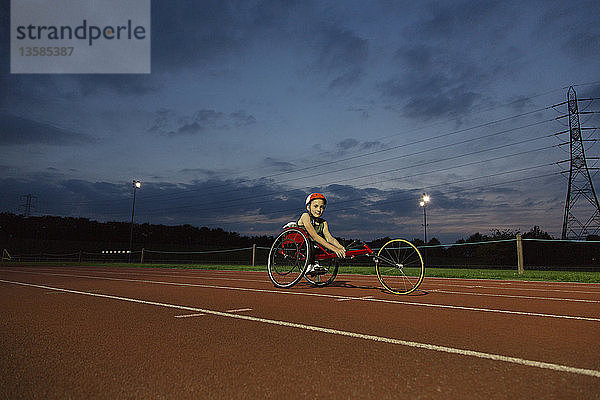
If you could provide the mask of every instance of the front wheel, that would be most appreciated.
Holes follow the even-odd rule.
[[[383,287],[389,291],[396,294],[407,294],[411,293],[417,289],[423,281],[425,268],[422,256],[416,247],[411,243],[403,239],[395,239],[386,243],[379,251],[375,257],[376,271],[379,280]]]

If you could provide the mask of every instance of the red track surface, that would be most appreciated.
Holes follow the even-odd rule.
[[[600,399],[600,284],[515,282],[426,278],[418,294],[398,297],[381,291],[375,276],[340,275],[332,287],[316,289],[301,283],[288,291],[274,288],[265,273],[135,268],[68,267],[36,268],[1,267],[0,276],[0,398],[345,398]]]

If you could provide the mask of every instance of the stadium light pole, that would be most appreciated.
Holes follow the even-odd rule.
[[[133,235],[134,217],[135,204],[136,194],[137,189],[141,188],[141,181],[137,180],[132,180],[133,194],[132,212],[131,216],[130,237],[129,249],[128,256],[128,263],[131,262],[132,246]]]
[[[427,219],[426,212],[427,204],[431,201],[430,196],[424,193],[419,204],[423,209],[423,216],[424,220],[423,224],[424,228],[424,238],[425,246],[427,243]]]

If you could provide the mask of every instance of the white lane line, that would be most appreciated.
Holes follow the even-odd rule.
[[[373,299],[373,296],[364,296],[362,297],[348,297],[340,298],[335,301],[337,301],[342,302],[340,301],[358,300],[369,300]]]
[[[115,281],[119,281],[143,283],[156,284],[186,287],[196,287],[226,290],[233,290],[251,292],[280,294],[338,299],[345,299],[349,296],[343,296],[318,293],[302,292],[298,292],[286,290],[276,290],[234,287],[200,284],[195,284],[133,279],[90,276],[86,275],[48,273],[26,272],[32,274],[60,276],[83,278]],[[430,303],[424,303],[372,298],[356,298],[357,300],[416,306],[424,307],[448,309],[467,311],[484,312],[527,316],[578,320],[600,322],[600,318],[542,313],[497,309],[481,308]]]
[[[226,312],[230,313],[234,313],[243,312],[252,311],[252,308],[240,308],[242,309],[237,309],[227,310]]]
[[[576,286],[589,286],[596,287],[600,288],[600,283],[592,282],[573,282],[555,281],[533,280],[491,280],[488,278],[463,278],[441,277],[437,277],[434,276],[426,278],[429,280],[448,281],[460,281],[465,282],[469,281],[482,282],[493,282],[497,284],[509,285],[513,284],[528,283],[544,284],[550,286],[567,286],[571,285]]]
[[[415,342],[392,338],[328,328],[302,324],[285,321],[268,319],[206,309],[137,299],[68,289],[47,286],[14,281],[0,280],[0,282],[76,294],[149,305],[178,309],[219,316],[294,328],[354,338],[398,345],[415,348],[492,360],[557,371],[566,372],[600,378],[600,370],[594,370],[520,358],[451,347],[432,344]]]
[[[249,282],[265,282],[265,279],[255,279],[233,278],[202,276],[187,274],[180,274],[174,273],[170,274],[164,273],[155,273],[158,271],[143,271],[121,272],[94,270],[86,269],[86,273],[93,273],[109,275],[137,275],[157,277],[179,278],[186,279],[190,278],[193,279],[216,280],[225,280]],[[6,270],[4,271],[19,273],[19,272],[34,273],[58,273],[56,269],[44,269],[40,268],[35,271],[26,271]],[[66,269],[64,273],[70,272],[72,270]]]
[[[207,314],[201,313],[197,313],[193,314],[189,314],[179,315],[175,315],[175,318],[186,318],[191,317],[204,316]]]
[[[512,295],[502,294],[482,293],[470,292],[450,291],[446,290],[430,289],[428,292],[442,293],[447,294],[456,294],[468,296],[484,296],[493,297],[514,298],[527,299],[542,300],[559,301],[563,302],[566,301],[573,302],[596,303],[600,303],[600,300],[573,299],[567,298],[546,297],[536,296]]]
[[[441,288],[453,287],[471,289],[481,288],[486,289],[495,290],[518,291],[524,291],[551,292],[585,294],[600,294],[600,291],[594,291],[572,290],[563,289],[539,288],[515,287],[484,286],[485,285],[463,285],[432,283],[427,280],[427,286],[426,290],[432,287],[443,287]]]

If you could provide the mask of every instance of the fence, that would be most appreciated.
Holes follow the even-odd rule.
[[[195,264],[256,265],[266,265],[269,248],[253,246],[245,248],[199,251],[167,251],[144,249],[137,251],[111,251],[93,252],[81,251],[69,253],[57,254],[46,253],[15,255],[11,257],[3,257],[2,262],[36,263],[41,262],[64,262],[87,263],[110,263],[175,264]],[[5,248],[4,252],[9,253]]]
[[[528,239],[517,235],[515,239],[510,239],[469,243],[457,243],[449,245],[421,246],[419,248],[425,260],[426,265],[430,268],[503,269],[516,269],[521,273],[525,270],[600,271],[600,241],[582,241],[547,239]]]
[[[462,243],[419,246],[427,268],[498,269],[541,270],[600,271],[600,241],[584,241],[525,239],[518,236],[513,239],[468,243]],[[244,248],[208,250],[200,251],[167,251],[146,249],[130,252],[126,251],[116,252],[88,252],[84,251],[62,254],[49,254],[45,253],[24,255],[10,255],[8,250],[3,250],[2,263],[27,262],[123,263],[164,264],[188,264],[266,266],[269,248],[254,246]],[[344,261],[343,265],[363,266],[367,269],[373,266],[372,260],[366,257],[359,257]]]

